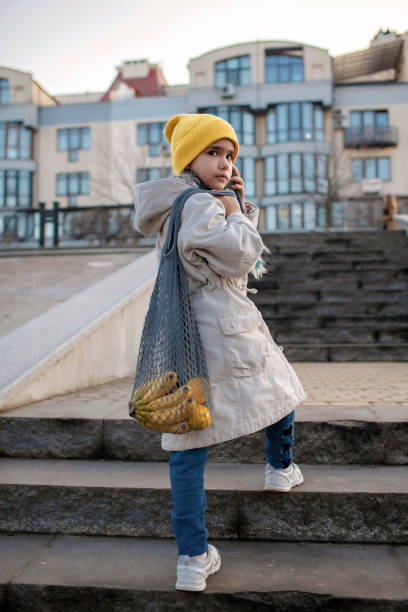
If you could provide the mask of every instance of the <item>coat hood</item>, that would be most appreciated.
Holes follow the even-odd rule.
[[[184,174],[185,175],[150,181],[139,184],[134,188],[134,196],[135,212],[134,225],[135,229],[143,235],[151,237],[157,234],[162,228],[170,214],[174,200],[180,193],[190,186],[197,187],[199,185],[192,175]]]

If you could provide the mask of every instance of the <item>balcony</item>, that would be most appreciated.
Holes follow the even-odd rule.
[[[344,129],[344,147],[377,147],[396,146],[398,143],[398,131],[396,127],[386,126],[372,126],[368,127],[349,127]]]

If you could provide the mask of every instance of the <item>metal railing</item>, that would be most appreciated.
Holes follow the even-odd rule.
[[[398,131],[396,127],[388,126],[374,126],[370,127],[349,127],[344,129],[344,147],[357,147],[396,146],[398,143]]]
[[[133,212],[134,208],[132,204],[126,204],[80,207],[60,208],[59,203],[54,201],[52,208],[46,208],[45,203],[39,203],[38,208],[12,208],[6,207],[0,208],[0,247],[5,248],[18,245],[39,247],[50,246],[99,246],[133,244],[136,236],[132,223]]]
[[[154,239],[144,238],[135,231],[132,223],[134,210],[132,204],[61,208],[58,202],[54,202],[52,208],[46,208],[42,202],[36,208],[0,208],[0,249],[23,247],[27,248],[56,247],[81,247],[130,246],[140,245],[153,247]],[[272,205],[276,213],[277,224],[261,231],[273,232],[308,231],[321,231],[378,230],[382,228],[381,218],[383,207],[382,197],[366,197],[360,199],[337,201],[324,204],[320,202],[310,203],[312,207],[299,216],[299,211],[292,211],[292,204]],[[408,213],[408,200],[400,200],[398,209],[401,214]]]

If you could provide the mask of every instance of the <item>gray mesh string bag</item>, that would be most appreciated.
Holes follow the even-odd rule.
[[[176,197],[170,217],[167,235],[162,251],[157,275],[142,333],[133,389],[129,405],[129,415],[137,420],[141,425],[162,432],[181,434],[196,429],[203,429],[211,423],[211,400],[206,363],[198,328],[191,305],[189,284],[178,253],[177,240],[184,204],[191,195],[204,191],[198,188],[188,188]]]

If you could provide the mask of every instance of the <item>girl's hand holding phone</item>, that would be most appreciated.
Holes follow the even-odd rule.
[[[237,168],[233,166],[232,174],[230,182],[226,185],[225,189],[231,189],[235,191],[239,191],[241,198],[242,202],[245,202],[245,198],[244,183],[242,178],[239,174]],[[222,203],[224,207],[226,212],[226,216],[232,213],[242,213],[240,205],[237,198],[233,196],[216,196]]]
[[[244,182],[237,169],[236,166],[233,166],[231,179],[229,185],[228,183],[227,188],[235,190],[235,191],[239,191],[241,198],[242,203],[245,203],[245,197]]]

